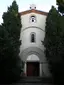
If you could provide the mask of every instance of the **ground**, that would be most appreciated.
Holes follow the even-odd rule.
[[[49,80],[51,79],[46,78],[48,79],[44,79],[43,77],[43,79],[40,77],[29,77],[27,78],[28,77],[24,78],[22,81],[22,79],[16,83],[10,84],[11,85],[53,85]]]
[[[54,84],[49,84],[37,83],[18,83],[16,84],[11,84],[14,85],[52,85]]]

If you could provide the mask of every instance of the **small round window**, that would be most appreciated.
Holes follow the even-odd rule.
[[[30,18],[30,22],[36,22],[36,17],[35,16],[31,16]]]

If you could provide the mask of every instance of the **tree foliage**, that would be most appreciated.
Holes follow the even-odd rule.
[[[19,77],[20,79],[21,69],[22,71],[22,66],[20,65],[24,65],[23,64],[19,56],[20,49],[19,51],[19,49],[21,42],[19,39],[20,37],[21,24],[21,20],[18,12],[18,4],[17,6],[16,1],[13,1],[12,5],[9,7],[8,8],[7,13],[6,11],[3,15],[3,22],[1,26],[0,24],[0,77],[3,81],[4,83],[6,80],[7,83],[17,80]]]
[[[45,33],[46,31],[45,40],[45,45],[46,49],[48,52],[50,56],[46,55],[49,57],[50,57],[51,60],[51,55],[53,58],[53,60],[55,56],[55,59],[57,55],[58,56],[58,50],[57,50],[59,45],[58,45],[60,41],[60,35],[59,34],[61,30],[59,27],[58,29],[59,19],[60,16],[57,10],[52,6],[52,8],[49,12],[46,22],[46,26]],[[53,61],[55,61],[54,59]],[[52,54],[53,54],[54,55],[52,55]],[[58,58],[58,59],[59,59],[60,58]]]
[[[4,21],[3,26],[5,26],[6,30],[9,32],[10,36],[12,36],[17,39],[18,38],[20,37],[20,33],[21,25],[21,21],[20,16],[18,12],[18,4],[17,6],[16,1],[13,1],[12,6],[8,7],[8,11],[3,14],[2,19],[3,17],[3,23]]]
[[[58,11],[62,13],[63,15],[64,13],[64,0],[56,0],[56,2],[58,6]]]
[[[62,16],[60,15],[58,9],[57,11],[55,7],[54,9],[53,5],[52,7],[48,14],[46,21],[45,36],[44,43],[46,48],[45,53],[46,56],[48,61],[49,61],[49,66],[50,72],[51,72],[54,79],[55,83],[60,84],[62,82],[64,82],[63,78],[64,80],[64,69],[63,71],[64,65],[64,23],[63,25],[64,20],[64,16]]]

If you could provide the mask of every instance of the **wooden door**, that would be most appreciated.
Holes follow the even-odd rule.
[[[34,67],[32,63],[27,63],[27,76],[33,76],[33,73]]]
[[[39,62],[27,62],[27,76],[39,76]]]

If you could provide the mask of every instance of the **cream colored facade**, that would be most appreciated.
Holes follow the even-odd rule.
[[[24,62],[24,72],[26,75],[27,77],[27,62],[39,62],[39,76],[50,76],[49,70],[48,67],[48,63],[45,56],[44,52],[45,48],[41,41],[44,41],[45,33],[46,17],[48,16],[41,14],[32,12],[30,13],[26,13],[28,14],[21,15],[21,20],[22,26],[21,30],[20,39],[22,42],[21,46],[20,47],[20,56],[21,58]],[[31,42],[31,34],[34,34],[35,40],[34,42]],[[33,16],[35,16],[36,20],[32,22],[31,20],[31,16],[35,17]],[[35,12],[36,8],[35,10],[33,6],[33,9],[31,9],[29,10],[34,10]]]

